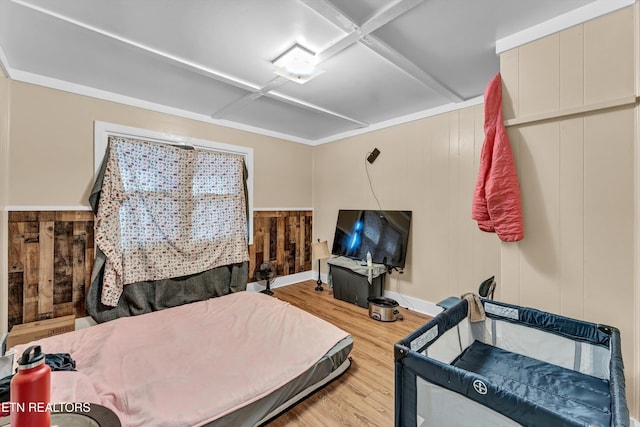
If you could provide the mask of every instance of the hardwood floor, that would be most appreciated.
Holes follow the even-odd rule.
[[[400,311],[405,320],[392,322],[379,322],[370,318],[367,309],[334,298],[331,290],[324,285],[325,291],[319,292],[314,290],[316,283],[312,280],[274,289],[274,296],[288,302],[349,332],[354,337],[354,347],[351,353],[352,365],[345,373],[266,425],[270,427],[291,426],[373,426],[388,427],[394,424],[394,368],[393,347],[394,343],[428,321],[431,317],[401,308]]]

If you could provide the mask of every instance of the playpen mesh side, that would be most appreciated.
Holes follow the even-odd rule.
[[[520,424],[493,410],[452,391],[429,382],[418,376],[416,376],[416,427],[467,427],[471,424],[477,426],[507,427],[520,426]]]
[[[437,334],[438,339],[423,349],[420,353],[433,359],[446,363],[451,363],[465,351],[475,340],[508,351],[526,356],[602,379],[610,379],[610,359],[611,355],[608,347],[600,343],[595,343],[552,333],[527,325],[513,322],[497,316],[489,316],[485,321],[472,323],[465,317],[446,331],[436,334],[437,325],[426,336]],[[487,310],[497,311],[494,303],[486,303]],[[418,340],[411,342],[412,347],[417,347]],[[516,315],[517,311],[511,311],[511,315]]]
[[[506,427],[525,425],[550,426],[557,425],[557,418],[551,413],[543,409],[536,414],[537,424],[521,424],[505,415],[513,408],[526,408],[526,402],[514,395],[506,394],[480,376],[456,368],[448,364],[440,362],[413,351],[396,347],[396,351],[408,351],[407,356],[396,362],[395,403],[395,426],[446,427],[465,427],[471,425]],[[482,380],[483,394],[476,393],[474,400],[468,396],[473,393],[475,380]],[[585,427],[581,424],[563,424],[572,427]]]
[[[520,354],[585,374],[610,381],[612,426],[628,426],[629,420],[624,391],[624,378],[619,341],[619,332],[614,328],[602,328],[594,324],[574,320],[531,309],[506,304],[483,301],[489,317],[485,322],[471,323],[467,320],[467,302],[463,301],[396,344],[396,426],[463,426],[471,420],[477,425],[508,426],[521,425],[504,415],[512,416],[514,407],[526,408],[530,404],[519,397],[505,392],[482,377],[450,365],[476,340],[511,352]],[[558,425],[558,414],[537,407],[534,414],[524,415],[519,421],[527,420],[523,425]],[[472,391],[477,379],[487,390],[482,394]],[[582,426],[585,424],[569,420],[563,425]]]
[[[611,354],[609,346],[609,335],[597,330],[597,325],[586,323],[531,309],[514,307],[506,307],[497,303],[485,301],[487,316],[486,322],[477,326],[475,339],[501,349],[526,356],[601,379],[609,379]],[[527,319],[526,323],[520,320],[521,314]]]

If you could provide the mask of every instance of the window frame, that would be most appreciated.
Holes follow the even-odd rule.
[[[198,149],[237,154],[243,156],[248,173],[247,182],[247,196],[248,216],[247,220],[248,234],[248,244],[253,245],[253,148],[229,144],[179,135],[99,121],[94,121],[94,181],[98,174],[104,158],[108,144],[108,137],[115,136],[136,139],[163,144],[189,146]]]

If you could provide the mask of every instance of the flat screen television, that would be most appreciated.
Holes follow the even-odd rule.
[[[347,257],[358,260],[366,260],[367,251],[371,253],[373,263],[383,264],[389,267],[404,268],[405,264],[412,215],[412,211],[378,210],[339,210],[331,254]]]

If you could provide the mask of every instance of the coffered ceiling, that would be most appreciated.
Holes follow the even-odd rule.
[[[0,64],[12,79],[122,102],[313,145],[481,101],[486,83],[500,70],[497,52],[630,4],[631,0],[206,0],[0,0]],[[321,74],[303,85],[275,75],[273,60],[296,43],[314,52]]]

